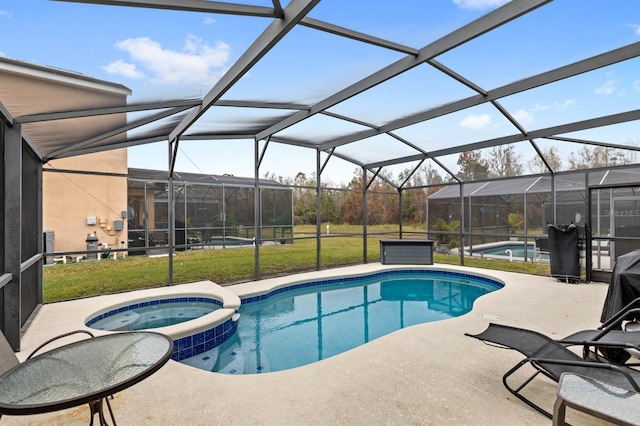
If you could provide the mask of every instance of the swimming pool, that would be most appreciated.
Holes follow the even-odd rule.
[[[115,331],[129,331],[150,329],[170,326],[202,317],[222,307],[222,302],[211,298],[199,297],[176,297],[165,299],[149,300],[113,309],[89,319],[85,324],[89,327],[100,330]]]
[[[253,374],[284,370],[312,363],[349,350],[382,336],[415,324],[452,318],[469,312],[476,298],[503,287],[503,283],[491,278],[440,270],[390,270],[359,277],[346,277],[320,281],[300,283],[277,289],[265,294],[242,298],[237,331],[226,341],[217,347],[181,362],[203,369],[226,374]]]
[[[485,257],[490,257],[500,259],[510,259],[524,261],[525,257],[525,246],[523,241],[504,241],[500,242],[490,243],[473,246],[471,249],[465,248],[465,253],[475,256],[481,255]],[[540,252],[534,243],[527,243],[527,259],[543,260],[548,261],[549,259],[549,253]]]

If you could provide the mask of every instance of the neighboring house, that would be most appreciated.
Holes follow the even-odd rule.
[[[113,245],[127,240],[127,222],[121,217],[127,209],[127,149],[120,149],[54,160],[44,165],[43,182],[43,230],[53,232],[55,251],[72,251],[85,250],[87,234],[95,232],[99,241]],[[0,57],[0,102],[14,118],[35,114],[119,106],[126,105],[127,96],[131,95],[131,90],[122,85],[95,79],[73,72]],[[122,114],[112,114],[92,121],[96,135],[115,124],[126,124],[126,116]],[[29,125],[33,130],[51,133],[56,133],[57,121],[44,121]],[[90,175],[62,171],[92,171]],[[111,175],[97,175],[96,172]],[[123,228],[117,231],[121,222]]]
[[[127,246],[166,244],[168,226],[167,171],[128,169],[126,148],[102,152],[52,160],[43,166],[43,210],[44,252],[74,252],[87,250],[87,234],[94,234],[100,244],[118,248],[123,243]],[[94,79],[77,73],[0,57],[0,102],[17,121],[28,115],[119,106],[124,106],[131,91],[122,85]],[[211,241],[213,237],[231,237],[250,239],[254,237],[254,179],[229,176],[219,176],[176,172],[176,244],[193,243]],[[277,182],[260,179],[262,212],[261,223],[263,238],[290,243],[293,234],[292,189]],[[90,135],[98,135],[115,124],[126,125],[126,115],[113,114],[91,119]],[[58,120],[29,123],[30,131],[55,134]],[[131,254],[145,253],[138,250]]]

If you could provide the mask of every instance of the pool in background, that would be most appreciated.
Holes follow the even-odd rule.
[[[466,255],[480,256],[499,259],[525,261],[525,246],[524,241],[503,241],[471,246],[464,249]],[[549,253],[541,252],[536,246],[534,242],[527,243],[527,261],[549,261]]]
[[[253,374],[284,370],[312,363],[349,350],[402,328],[421,323],[452,318],[469,312],[477,298],[503,287],[504,283],[489,277],[436,269],[393,269],[371,274],[290,284],[264,293],[241,297],[240,318],[237,324],[237,331],[219,346],[181,361],[198,368],[228,374]]]

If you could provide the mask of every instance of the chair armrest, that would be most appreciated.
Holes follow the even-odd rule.
[[[604,322],[600,328],[605,328],[618,325],[626,318],[628,318],[630,312],[633,311],[633,313],[640,313],[640,305],[640,297],[630,302],[613,316],[608,320]]]
[[[27,358],[28,359],[32,358],[38,351],[50,343],[62,338],[67,337],[71,335],[83,333],[89,335],[91,339],[92,338],[95,337],[94,334],[89,331],[85,330],[76,330],[66,333],[62,334],[51,339],[50,339],[43,343],[34,350],[32,352]]]
[[[612,370],[613,371],[623,375],[627,380],[636,392],[640,392],[640,387],[625,368],[612,364],[601,362],[586,361],[549,359],[541,358],[527,358],[526,360],[533,364],[549,364],[573,366],[592,368]]]

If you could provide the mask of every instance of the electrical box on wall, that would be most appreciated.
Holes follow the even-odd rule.
[[[97,221],[97,218],[95,217],[87,217],[86,220],[86,224],[89,225],[96,225]]]
[[[115,231],[122,231],[123,229],[123,221],[121,220],[114,220],[113,225],[114,232]]]

